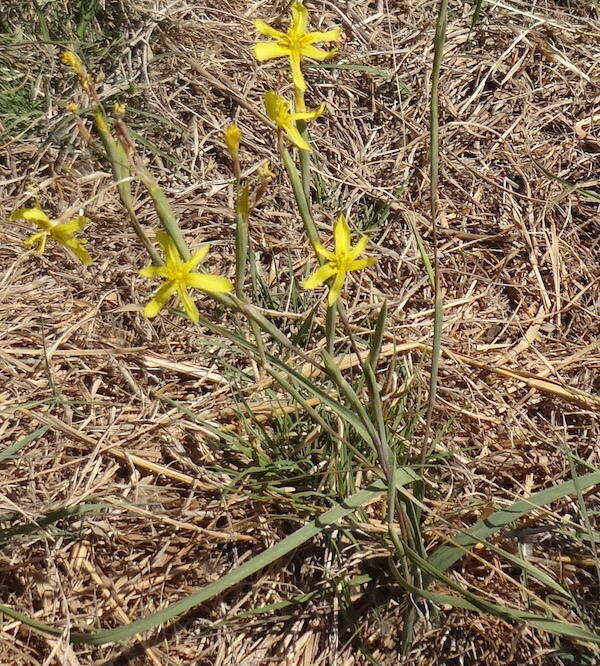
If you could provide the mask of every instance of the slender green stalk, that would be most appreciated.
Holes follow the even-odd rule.
[[[242,299],[244,296],[244,285],[246,276],[249,242],[249,233],[248,222],[249,210],[248,197],[249,195],[247,183],[242,187],[236,181],[236,204],[235,209],[236,231],[236,254],[235,277],[235,291],[238,298]]]
[[[332,305],[334,306],[328,306],[326,316],[326,348],[329,354],[334,355],[335,338],[337,318],[338,311],[337,304]]]
[[[299,155],[301,179],[305,197],[310,211],[311,205],[311,197],[310,193],[311,179],[310,152],[305,150],[299,150]],[[295,90],[295,108],[296,112],[305,112],[306,108],[304,91],[297,88]],[[302,120],[297,120],[297,127],[298,130],[307,143],[310,143],[307,126],[307,122]]]
[[[439,195],[438,191],[439,177],[439,84],[446,33],[448,0],[441,0],[439,5],[434,44],[434,57],[432,73],[430,108],[430,188],[434,281],[434,325],[432,351],[432,360],[425,431],[420,457],[421,466],[424,465],[429,448],[433,414],[437,394],[438,376],[441,353],[441,336],[443,320],[443,304],[440,280],[440,269],[438,249],[437,224],[439,213]],[[423,499],[424,485],[420,484],[415,490],[416,499]]]
[[[182,259],[185,261],[189,260],[191,256],[189,249],[179,226],[174,212],[167,198],[155,179],[145,167],[136,162],[135,169],[140,180],[146,188],[152,199],[161,224],[165,230],[173,240]]]
[[[430,104],[430,191],[433,255],[434,324],[432,350],[432,358],[425,429],[422,446],[419,458],[421,471],[423,471],[429,449],[433,415],[437,392],[438,374],[441,355],[441,335],[443,320],[443,305],[440,281],[440,269],[438,251],[437,224],[439,209],[438,185],[439,181],[439,84],[446,32],[448,0],[440,0],[435,33]],[[406,656],[410,650],[413,638],[413,628],[416,614],[415,607],[412,603],[404,615],[404,628],[401,655]],[[425,485],[422,478],[414,490],[416,500],[420,502],[424,496]],[[421,510],[418,505],[413,507],[416,525],[420,522]]]
[[[112,169],[120,199],[127,212],[134,231],[147,251],[153,264],[157,266],[163,263],[158,253],[140,225],[135,212],[130,180],[129,162],[123,146],[112,137],[103,109],[99,106],[94,115],[94,124],[99,135]]]
[[[249,244],[249,191],[247,183],[242,186],[239,180],[240,169],[238,161],[234,159],[234,164],[238,165],[235,171],[236,179],[236,254],[235,277],[235,292],[238,299],[243,302],[247,302],[244,290],[244,285],[246,278]],[[259,351],[261,365],[266,365],[266,357],[264,343],[259,326],[255,321],[249,320],[250,327],[256,340]]]
[[[315,225],[307,198],[304,189],[301,176],[288,150],[283,145],[280,141],[280,155],[288,176],[300,215],[307,235],[312,245],[319,242],[319,234]]]

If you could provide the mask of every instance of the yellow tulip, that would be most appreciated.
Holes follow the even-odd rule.
[[[21,219],[35,223],[41,231],[29,237],[23,244],[27,247],[34,247],[37,243],[40,254],[44,252],[48,236],[69,250],[85,265],[91,264],[92,260],[84,245],[87,241],[81,238],[76,238],[75,234],[83,229],[89,220],[82,215],[64,223],[52,220],[38,207],[24,208],[13,211],[9,217],[10,221]]]
[[[300,149],[310,151],[310,146],[300,133],[296,125],[296,120],[311,120],[323,114],[326,104],[322,103],[319,108],[312,111],[298,112],[292,113],[288,102],[274,91],[267,91],[264,96],[264,103],[267,114],[274,123],[281,129],[285,131],[290,140]]]
[[[199,320],[199,312],[187,288],[197,288],[206,292],[221,293],[227,293],[233,289],[233,284],[226,278],[192,271],[206,256],[209,250],[209,244],[204,245],[198,249],[188,261],[184,262],[181,258],[174,242],[166,232],[158,232],[157,240],[163,249],[165,254],[166,262],[164,266],[148,266],[140,270],[140,276],[147,278],[161,277],[165,280],[164,284],[157,290],[152,298],[145,306],[144,313],[149,318],[155,317],[162,309],[172,294],[176,292],[183,307],[189,318],[196,324]]]
[[[328,301],[329,306],[333,306],[340,296],[347,272],[360,270],[368,267],[376,263],[376,258],[370,257],[363,259],[357,259],[366,248],[369,239],[365,236],[361,237],[355,247],[351,248],[351,235],[349,226],[344,215],[340,214],[333,227],[335,251],[329,251],[320,243],[315,244],[315,251],[327,260],[323,265],[316,269],[314,273],[302,283],[303,288],[308,289],[317,288],[330,278],[334,278],[329,290]]]
[[[255,29],[261,34],[271,38],[276,42],[258,42],[254,47],[254,56],[259,61],[264,61],[280,57],[289,57],[294,85],[301,91],[306,91],[306,86],[301,67],[301,60],[302,56],[321,61],[334,56],[337,50],[327,51],[314,46],[315,43],[336,41],[340,39],[342,32],[338,29],[334,29],[323,32],[308,32],[308,13],[302,2],[294,2],[292,6],[292,21],[287,33],[277,30],[261,19],[254,20]]]

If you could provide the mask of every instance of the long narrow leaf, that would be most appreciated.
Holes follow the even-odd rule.
[[[15,455],[19,451],[30,443],[38,438],[48,430],[50,426],[45,425],[38,428],[31,433],[20,439],[16,442],[0,452],[0,463]]]
[[[479,542],[483,541],[494,533],[539,508],[568,496],[600,484],[600,471],[579,477],[576,483],[572,480],[563,483],[538,492],[526,499],[517,501],[505,508],[491,515],[470,528],[461,532],[453,541],[463,547],[462,548],[452,545],[443,545],[437,548],[428,558],[428,562],[439,571],[445,571],[457,561],[470,549]]]
[[[337,503],[330,509],[278,543],[233,570],[221,578],[162,610],[128,624],[121,625],[111,629],[86,633],[80,632],[70,632],[69,637],[72,642],[96,645],[123,641],[139,633],[147,631],[180,615],[232,587],[292,551],[324,530],[335,525],[343,518],[351,514],[362,506],[386,492],[387,488],[385,482],[378,480],[369,486],[347,499]],[[33,629],[56,635],[63,634],[64,629],[51,626],[33,619],[5,605],[0,605],[0,612],[20,621]],[[398,487],[418,481],[418,477],[410,468],[402,468],[396,471],[395,482]]]

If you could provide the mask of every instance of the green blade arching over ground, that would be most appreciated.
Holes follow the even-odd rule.
[[[351,497],[336,504],[330,509],[281,541],[230,572],[218,580],[173,604],[157,612],[128,624],[118,626],[112,629],[86,633],[78,632],[70,632],[69,637],[72,642],[96,645],[123,641],[135,635],[149,630],[176,617],[226,590],[252,575],[293,550],[369,502],[387,492],[387,484],[382,480],[377,480]],[[47,633],[62,635],[65,630],[35,620],[7,606],[0,605],[0,613],[21,621],[31,628]],[[396,471],[395,480],[397,486],[404,486],[420,479],[410,468],[402,468]]]
[[[428,561],[432,566],[442,572],[449,568],[477,543],[483,541],[494,533],[537,509],[568,496],[600,484],[600,471],[578,477],[576,482],[571,480],[535,493],[525,500],[520,500],[499,511],[494,513],[470,528],[461,532],[453,541],[459,546],[449,545],[443,545],[439,547],[429,556]]]

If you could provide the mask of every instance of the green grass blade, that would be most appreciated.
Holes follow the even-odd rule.
[[[487,602],[487,611],[502,616],[506,619],[525,623],[551,633],[589,642],[600,643],[600,636],[580,625],[576,625],[541,615],[529,613]],[[482,611],[480,604],[456,596],[426,591],[419,591],[420,595],[440,605],[448,605],[478,612]]]
[[[38,438],[48,430],[50,426],[44,425],[19,440],[2,451],[0,453],[0,463],[1,463],[13,456],[19,451],[30,443]]]
[[[50,513],[38,519],[34,522],[23,525],[17,525],[6,529],[0,530],[0,543],[5,542],[17,536],[22,536],[34,533],[62,519],[73,516],[79,516],[92,511],[96,511],[110,507],[108,504],[94,503],[83,503],[58,510]]]
[[[535,493],[526,499],[517,501],[505,508],[491,515],[470,528],[461,532],[453,541],[461,547],[450,545],[443,545],[439,547],[429,556],[428,561],[434,568],[440,571],[445,571],[457,561],[477,543],[483,541],[494,533],[539,508],[568,496],[581,492],[600,483],[600,470],[577,478],[577,482],[571,480]]]
[[[69,634],[71,642],[98,645],[126,640],[137,634],[147,631],[174,618],[223,592],[254,574],[314,537],[327,528],[335,525],[343,518],[351,514],[365,504],[386,492],[387,488],[385,482],[377,480],[366,488],[339,503],[281,541],[202,589],[157,612],[128,624],[118,626],[112,629],[87,633],[73,632]],[[47,633],[62,634],[64,630],[35,620],[4,605],[0,605],[0,612],[20,621],[31,628]],[[410,468],[402,468],[396,471],[395,480],[397,485],[401,486],[415,482],[419,478]]]
[[[384,301],[377,319],[375,330],[371,338],[369,346],[369,355],[368,362],[374,373],[376,373],[380,355],[383,340],[383,336],[386,329],[388,305],[387,304],[387,300]]]
[[[562,178],[548,170],[541,162],[532,157],[532,160],[537,167],[547,176],[561,185],[569,192],[575,192],[594,201],[600,201],[600,196],[594,192],[580,187]]]

